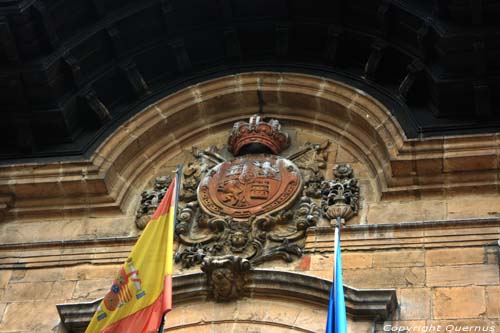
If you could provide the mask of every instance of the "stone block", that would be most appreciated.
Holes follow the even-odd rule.
[[[397,177],[400,176],[405,176],[416,175],[416,172],[414,166],[414,162],[411,160],[393,160],[395,161],[391,161],[391,169],[393,176]]]
[[[26,270],[23,278],[18,281],[20,282],[46,282],[57,281],[63,279],[64,268],[45,268],[41,269],[32,269]]]
[[[0,273],[0,289],[4,289],[6,287],[10,280],[12,275],[12,271],[10,270],[1,270]]]
[[[329,269],[325,270],[321,270],[311,271],[313,270],[303,272],[303,274],[313,276],[331,281],[333,278],[333,269]]]
[[[344,148],[343,147],[339,147],[339,148],[337,151],[335,158],[335,163],[339,164],[340,163],[353,163],[357,162],[357,159],[349,152]]]
[[[332,270],[333,264],[333,254],[327,254],[329,255],[323,254],[317,254],[311,257],[310,270],[313,271]]]
[[[213,312],[211,316],[212,317],[207,320],[223,321],[221,320],[229,320],[237,318],[243,315],[244,314],[237,311],[238,307],[238,303],[236,302],[228,302],[226,303],[215,303],[213,306]],[[207,315],[209,314],[208,312]]]
[[[485,259],[485,252],[483,247],[479,247],[477,248],[464,248],[444,249],[428,250],[425,255],[426,259],[426,266],[456,265],[469,264],[483,264]]]
[[[487,247],[486,250],[486,263],[489,264],[500,264],[500,246],[494,246],[492,247]]]
[[[0,323],[1,323],[7,306],[7,303],[0,303]]]
[[[416,173],[420,176],[425,175],[432,175],[441,174],[441,173],[443,169],[443,160],[440,158],[433,158],[431,159],[417,159],[415,162],[416,169]]]
[[[430,317],[431,299],[430,290],[425,288],[413,288],[409,289],[401,289],[399,292],[398,299],[400,307],[400,319],[403,320],[429,319]]]
[[[60,319],[53,301],[32,301],[30,302],[18,302],[8,304],[3,317],[0,323],[0,332],[52,332],[52,330],[58,323]]]
[[[500,286],[494,286],[490,287],[486,287],[486,316],[489,318],[500,318]]]
[[[202,322],[208,322],[215,319],[215,315],[216,313],[215,309],[216,303],[210,302],[204,306],[201,304],[191,304],[187,305],[184,309],[183,316],[183,322],[187,324],[197,323]],[[220,312],[216,312],[218,313],[219,317],[227,314]],[[235,303],[230,303],[233,305],[233,310],[237,307]],[[231,313],[234,313],[232,310]]]
[[[35,301],[33,300],[46,300],[50,294],[53,283],[51,282],[44,282],[40,283],[21,283],[9,284],[6,289],[4,300],[8,302]]]
[[[111,279],[115,277],[121,265],[80,265],[82,266],[67,267],[64,271],[64,280],[79,280],[77,281],[86,280]]]
[[[233,316],[238,316],[234,318],[236,319],[244,321],[259,321],[263,319],[267,315],[269,311],[274,311],[279,309],[270,310],[273,308],[270,305],[272,301],[270,301],[266,304],[261,304],[261,300],[254,300],[248,299],[245,301],[238,301],[234,310],[229,313],[223,318],[220,316],[217,317],[220,319],[229,319]],[[294,320],[300,311],[296,310],[291,314],[295,314]],[[275,317],[271,312],[270,317]],[[280,322],[279,317],[277,322]]]
[[[76,285],[76,281],[57,281],[53,283],[52,288],[49,294],[48,299],[59,300],[67,300],[71,299]]]
[[[499,265],[483,265],[444,266],[435,266],[427,267],[427,286],[447,286],[470,285],[495,285],[499,283]]]
[[[497,160],[497,154],[493,153],[493,154],[477,156],[465,156],[458,154],[453,153],[449,153],[444,156],[443,170],[445,173],[461,171],[478,170],[491,170],[496,168],[498,163]]]
[[[432,301],[434,319],[449,319],[472,318],[476,318],[485,314],[486,308],[485,289],[482,287],[466,287],[458,288],[437,288],[433,290]]]
[[[327,307],[323,310],[318,309],[316,310],[301,311],[298,315],[294,323],[294,326],[303,329],[301,330],[306,330],[314,332],[320,332],[324,331],[326,326],[327,312]]]
[[[52,299],[57,300],[63,300],[71,298],[75,283],[71,281],[58,281],[54,282],[37,282],[17,283],[9,284],[6,289],[4,297],[4,300],[8,302],[15,302],[32,301]]]
[[[472,196],[458,196],[452,199],[449,199],[447,203],[447,218],[454,219],[463,218],[486,217],[494,216],[500,213],[500,196],[495,196],[479,195]]]
[[[346,269],[364,268],[368,268],[372,267],[373,257],[374,256],[370,253],[364,252],[354,252],[350,253],[343,253],[342,256],[342,260],[343,268]]]
[[[407,201],[384,203],[370,203],[367,215],[367,220],[369,224],[376,224],[395,223],[428,220],[440,220],[444,219],[446,211],[446,203],[440,200],[418,200],[416,201]]]
[[[88,300],[94,300],[103,297],[111,287],[112,281],[114,279],[101,279],[97,280],[85,280],[77,282],[73,293],[72,298],[79,301]]]
[[[462,226],[458,225],[453,227],[433,228],[429,228],[424,231],[424,234],[427,238],[432,237],[441,237],[443,236],[448,237],[452,236],[457,238],[460,237],[464,241],[471,240],[484,239],[485,235],[492,234],[500,233],[500,226],[485,226],[478,228],[473,228],[470,224]],[[444,239],[443,245],[446,245],[446,239]],[[463,242],[459,245],[464,245]]]
[[[384,288],[407,287],[413,287],[424,286],[425,282],[425,269],[420,267],[414,267],[410,268],[383,268],[344,270],[344,283],[355,288]]]
[[[20,281],[25,278],[26,272],[28,270],[24,270],[18,269],[20,270],[16,270],[12,271],[11,277],[9,283],[14,283],[18,281]]]
[[[424,266],[424,251],[422,250],[412,251],[414,250],[399,250],[395,251],[389,251],[377,252],[373,254],[373,267],[405,267]]]
[[[287,304],[284,302],[270,299],[266,300],[258,299],[245,299],[247,300],[238,301],[237,308],[238,320],[256,320],[263,321],[286,324],[286,323],[294,325],[295,321],[302,309],[292,304]]]
[[[352,252],[353,253],[345,252],[342,255],[342,263],[344,269],[367,268],[372,267],[373,255],[370,253]],[[311,257],[311,261],[310,270],[314,271],[333,270],[333,254],[316,254]]]

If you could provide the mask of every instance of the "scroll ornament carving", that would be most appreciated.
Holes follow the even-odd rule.
[[[339,218],[343,219],[345,221],[349,219],[354,215],[358,213],[359,207],[359,188],[357,180],[353,175],[353,168],[348,164],[339,164],[333,169],[334,179],[332,180],[322,182],[322,207],[324,212],[329,219],[332,220]]]
[[[172,180],[170,176],[162,176],[156,178],[153,189],[143,191],[141,195],[141,200],[140,205],[136,214],[136,218],[135,222],[137,227],[141,230],[145,228],[165,194]]]

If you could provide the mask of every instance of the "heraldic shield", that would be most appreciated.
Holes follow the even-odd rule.
[[[276,156],[264,154],[249,154],[230,161],[221,163],[211,170],[209,174],[201,182],[198,189],[198,197],[202,209],[209,214],[232,216],[236,220],[245,220],[254,215],[269,214],[286,207],[295,201],[300,192],[302,182],[300,172],[297,166],[287,159]]]
[[[263,115],[253,115],[249,120],[236,122],[233,127],[226,146],[212,146],[202,150],[194,146],[192,150],[193,159],[184,167],[175,232],[179,244],[175,257],[176,262],[187,269],[198,264],[206,274],[212,295],[216,300],[226,301],[240,296],[245,284],[245,272],[258,265],[271,260],[282,260],[289,262],[301,256],[308,228],[320,224],[329,225],[328,208],[333,205],[350,208],[351,215],[357,213],[359,190],[350,166],[345,165],[333,172],[335,179],[331,181],[325,180],[324,173],[327,164],[329,141],[320,144],[305,142],[300,146],[292,146],[290,137],[281,127],[279,121],[274,119],[264,120]],[[144,191],[136,223],[140,228],[147,214],[161,198],[170,178],[158,177],[154,190]],[[280,156],[284,151],[289,152],[284,156]]]

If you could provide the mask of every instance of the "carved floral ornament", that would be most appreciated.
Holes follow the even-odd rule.
[[[347,164],[336,165],[333,171],[334,179],[326,180],[324,174],[327,163],[329,142],[305,144],[286,157],[279,155],[290,146],[290,137],[282,129],[278,120],[265,121],[260,115],[255,115],[247,122],[238,122],[234,125],[226,148],[209,147],[203,150],[196,147],[191,148],[193,159],[184,167],[175,232],[179,245],[174,259],[186,269],[199,264],[206,274],[212,295],[217,301],[239,298],[245,280],[243,274],[252,267],[270,260],[279,259],[289,262],[302,254],[307,229],[318,224],[322,219],[334,224],[338,216],[345,221],[358,213],[359,187],[351,166]],[[136,220],[137,226],[142,229],[162,198],[171,181],[170,177],[157,177],[153,190],[147,190],[143,192]]]

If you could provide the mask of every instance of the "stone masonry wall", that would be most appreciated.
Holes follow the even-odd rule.
[[[338,144],[333,143],[329,148],[327,178],[335,163],[351,163],[362,188],[362,207],[359,215],[348,222],[342,236],[345,284],[357,288],[396,288],[400,306],[393,322],[379,328],[425,327],[435,325],[461,327],[476,326],[500,329],[500,300],[499,253],[500,224],[497,218],[500,205],[500,196],[475,193],[439,196],[394,198],[381,200],[378,195],[376,180],[360,160]],[[74,216],[36,220],[7,220],[0,224],[0,296],[0,332],[37,332],[44,333],[64,331],[60,324],[55,304],[91,301],[104,295],[121,262],[125,259],[137,235],[133,215],[93,213],[89,210],[89,215],[84,217]],[[308,232],[305,256],[291,264],[272,262],[262,266],[268,268],[291,270],[328,279],[332,279],[332,234],[326,224]],[[190,316],[196,319],[190,324],[200,332],[219,332],[230,328],[234,332],[268,332],[271,328],[261,324],[263,314],[256,312],[238,326],[228,324],[206,325],[204,317],[195,311]],[[316,142],[325,138],[304,129],[294,129],[294,138],[300,142]],[[258,308],[258,300],[240,301],[241,306]],[[320,332],[324,324],[316,321],[311,331]],[[272,332],[285,332],[287,328],[272,327]],[[188,160],[189,154],[187,146],[181,160]],[[213,142],[221,141],[222,133],[211,138]],[[166,173],[170,166],[166,166],[156,174]],[[361,332],[370,328],[356,328]],[[460,223],[447,223],[458,219]],[[225,312],[230,306],[219,309]],[[178,157],[170,168],[178,162]],[[252,320],[260,324],[252,325]]]

